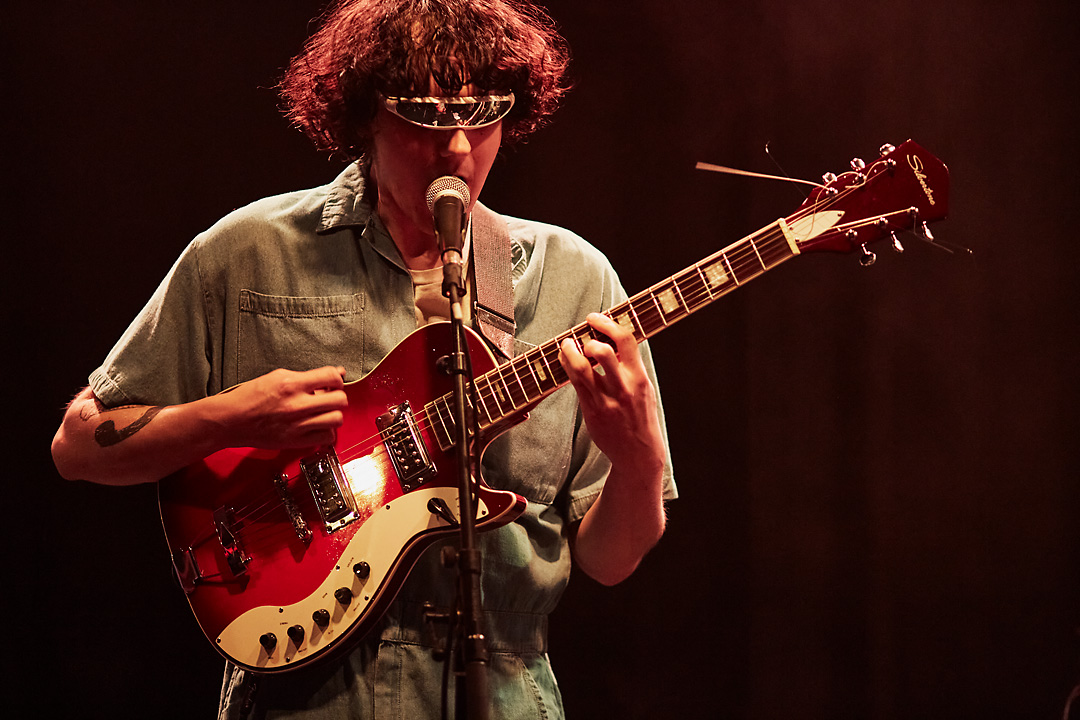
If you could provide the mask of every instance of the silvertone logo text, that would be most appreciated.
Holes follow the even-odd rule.
[[[910,166],[913,170],[916,178],[919,182],[930,204],[935,206],[936,202],[933,196],[933,192],[926,182],[927,176],[923,171],[924,166],[919,156],[909,155],[907,159]]]

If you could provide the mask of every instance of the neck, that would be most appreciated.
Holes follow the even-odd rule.
[[[432,227],[420,227],[407,216],[401,208],[390,202],[385,202],[380,195],[377,204],[377,212],[391,238],[398,250],[406,267],[412,270],[426,270],[441,266],[442,260]]]

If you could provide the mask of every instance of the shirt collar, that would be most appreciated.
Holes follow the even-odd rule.
[[[372,213],[371,207],[365,199],[365,182],[359,160],[347,166],[328,187],[328,192],[319,224],[316,231],[320,235],[330,233],[348,227],[362,227],[366,226]]]
[[[355,161],[347,166],[329,186],[320,221],[316,230],[316,234],[323,235],[347,228],[358,228],[371,244],[375,250],[402,269],[406,269],[398,251],[377,213],[373,211],[365,196],[366,181],[361,168],[361,161]],[[467,229],[462,253],[468,264],[471,242],[471,221]]]

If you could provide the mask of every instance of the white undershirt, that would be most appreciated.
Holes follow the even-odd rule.
[[[412,279],[414,299],[414,312],[418,328],[436,321],[448,321],[450,317],[449,300],[442,295],[443,266],[423,270],[408,270]],[[471,236],[471,229],[466,234],[463,252],[466,262],[463,272],[467,275]],[[462,306],[464,318],[467,324],[470,316],[470,303],[463,297]],[[466,279],[466,288],[468,293],[469,283]]]

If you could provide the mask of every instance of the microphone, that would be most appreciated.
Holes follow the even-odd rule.
[[[450,297],[450,287],[456,287],[460,295],[464,294],[464,286],[461,279],[463,260],[463,246],[466,221],[466,209],[470,201],[470,192],[465,182],[454,176],[444,176],[434,180],[429,186],[426,193],[427,206],[432,214],[437,242],[442,255],[444,272],[443,291],[444,296]]]

